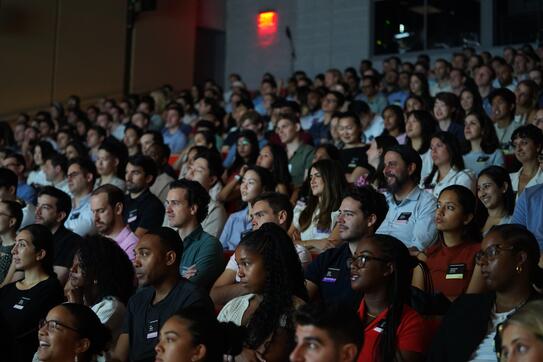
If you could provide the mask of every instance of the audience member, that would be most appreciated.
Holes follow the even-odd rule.
[[[511,222],[513,212],[515,208],[515,196],[511,184],[511,180],[508,173],[503,167],[495,166],[490,166],[480,172],[477,182],[477,195],[482,204],[486,209],[486,220],[480,220],[484,223],[482,229],[483,236],[487,234],[495,225],[507,224]]]
[[[349,183],[353,183],[352,174],[354,169],[358,166],[362,166],[366,165],[367,161],[365,154],[367,147],[361,143],[362,126],[360,120],[356,114],[352,112],[345,112],[347,113],[342,113],[338,116],[339,120],[337,129],[343,146],[339,153],[340,162],[346,179]]]
[[[48,156],[45,160],[45,164],[43,169],[46,176],[46,180],[48,181],[48,185],[54,186],[56,188],[68,194],[70,194],[67,175],[68,173],[68,159],[64,155],[57,153],[53,153]]]
[[[162,134],[165,144],[169,147],[172,154],[179,154],[185,147],[187,143],[187,138],[185,134],[182,130],[181,124],[184,113],[183,109],[179,106],[169,106],[166,112],[165,125],[163,130],[162,128]]]
[[[525,125],[516,129],[511,136],[511,140],[516,158],[522,165],[519,171],[510,174],[511,180],[512,188],[518,197],[528,187],[543,183],[543,171],[539,166],[538,157],[543,148],[543,132],[538,128],[533,125]]]
[[[35,204],[37,195],[36,190],[31,186],[26,183],[25,170],[26,172],[26,161],[23,155],[18,153],[13,153],[6,155],[2,163],[2,166],[9,169],[15,173],[18,178],[17,191],[16,196],[21,199],[30,204]]]
[[[513,214],[512,223],[522,225],[532,232],[539,244],[541,250],[543,250],[543,221],[541,204],[543,206],[543,185],[537,185],[527,189],[521,194],[516,203]]]
[[[261,148],[259,155],[256,162],[256,166],[259,166],[268,170],[272,173],[272,176],[276,184],[276,191],[288,195],[291,188],[291,183],[292,179],[288,167],[288,158],[285,149],[279,145],[270,143]]]
[[[384,163],[384,154],[392,147],[398,145],[398,141],[395,137],[387,135],[383,135],[375,138],[371,141],[370,146],[366,152],[368,160],[368,166],[372,166],[366,169],[359,167],[352,173],[358,176],[355,185],[359,182],[370,184],[379,190],[386,188],[386,184],[383,173]]]
[[[436,130],[436,122],[430,112],[418,110],[407,113],[406,130],[406,144],[412,147],[420,156],[422,161],[421,176],[421,180],[424,180],[430,173],[432,169],[433,163],[431,155],[431,139]]]
[[[438,122],[438,129],[444,132],[448,132],[455,136],[461,145],[464,141],[464,134],[462,124],[464,114],[458,98],[454,93],[441,92],[436,95],[433,111],[433,115]]]
[[[518,128],[521,124],[514,122],[514,117],[516,108],[515,97],[514,93],[507,89],[503,88],[495,89],[489,96],[489,99],[492,106],[491,120],[493,120],[496,133],[502,149],[507,154],[512,153],[512,146],[511,141],[514,130]]]
[[[33,148],[31,156],[35,169],[29,172],[27,179],[27,184],[32,186],[41,185],[48,185],[49,183],[46,178],[46,175],[44,171],[45,161],[49,156],[55,152],[54,148],[49,142],[45,141],[38,141]]]
[[[150,188],[151,193],[155,195],[163,204],[166,199],[170,183],[174,180],[173,170],[168,164],[168,160],[170,156],[170,151],[167,145],[158,143],[155,143],[150,146],[148,154],[150,158],[154,161],[157,166],[158,171],[158,175]]]
[[[20,226],[23,218],[22,207],[17,201],[0,200],[0,286],[16,281],[17,276],[15,272],[15,264],[12,259],[12,251],[16,243],[16,233]]]
[[[72,208],[64,224],[66,228],[71,230],[81,236],[93,235],[96,231],[90,206],[90,195],[93,189],[96,176],[96,169],[94,163],[87,159],[80,158],[69,161],[68,172],[68,188],[73,199]]]
[[[118,170],[124,170],[127,156],[127,151],[123,149],[123,145],[115,141],[106,140],[99,146],[95,163],[97,173],[99,176],[95,183],[94,188],[97,188],[103,185],[110,184],[115,186],[124,191],[126,186],[125,181],[118,176],[123,176],[124,172],[121,174]]]
[[[34,218],[35,208],[33,204],[27,203],[20,199],[16,197],[17,188],[18,182],[17,176],[14,172],[9,169],[5,168],[0,168],[0,200],[4,200],[15,201],[20,203],[23,209],[23,219],[20,227],[24,227],[33,223],[34,223]]]
[[[396,138],[399,144],[406,144],[405,122],[405,118],[402,109],[398,106],[394,105],[390,105],[385,108],[382,114],[384,121],[384,130],[383,135],[388,135],[392,136]]]

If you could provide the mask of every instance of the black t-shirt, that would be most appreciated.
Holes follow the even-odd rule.
[[[367,165],[367,159],[366,150],[369,148],[366,146],[362,147],[359,147],[343,149],[340,150],[340,161],[342,166],[345,173],[351,173],[358,166],[363,166]]]
[[[162,226],[164,219],[165,209],[160,200],[147,189],[140,195],[133,200],[128,193],[125,197],[125,206],[123,214],[124,222],[129,225],[130,229],[134,231],[139,227],[151,230]]]
[[[14,352],[16,356],[16,361],[31,361],[33,355],[36,351],[38,347],[38,325],[40,320],[45,318],[50,309],[64,301],[64,295],[62,286],[56,277],[49,277],[48,279],[39,283],[33,287],[27,290],[20,290],[16,287],[16,283],[11,283],[0,289],[0,311],[2,318],[6,321],[6,325],[0,326],[0,328],[9,330],[13,337],[14,341]]]
[[[151,287],[145,287],[141,289],[133,296],[129,299],[127,310],[122,328],[121,333],[128,333],[129,337],[129,360],[139,362],[154,361],[155,355],[154,348],[157,342],[160,329],[167,319],[177,311],[183,308],[195,305],[203,307],[211,314],[214,314],[213,304],[207,293],[202,289],[183,278],[172,290],[165,299],[154,305],[151,304],[155,294],[155,289]]]
[[[79,235],[61,225],[53,235],[54,247],[54,265],[69,268],[71,267],[73,262],[73,258],[80,245],[83,240]]]
[[[347,267],[347,258],[352,256],[348,243],[345,243],[335,248],[330,249],[320,254],[307,268],[305,272],[305,278],[318,286],[321,300],[327,304],[336,304],[349,305],[354,307],[358,306],[361,298],[351,287],[350,276],[350,271]]]

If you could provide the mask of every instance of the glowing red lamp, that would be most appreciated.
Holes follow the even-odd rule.
[[[277,12],[273,11],[268,11],[264,12],[258,13],[257,24],[259,35],[267,35],[272,34],[277,32],[278,24],[278,16]]]

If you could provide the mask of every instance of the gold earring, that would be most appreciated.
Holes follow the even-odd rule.
[[[522,267],[520,266],[518,266],[515,268],[516,272],[520,274],[522,271]]]

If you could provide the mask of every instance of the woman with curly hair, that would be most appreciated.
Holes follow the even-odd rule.
[[[90,307],[97,315],[104,324],[110,328],[115,343],[120,331],[126,308],[126,304],[134,289],[134,273],[132,265],[128,257],[115,241],[103,236],[94,236],[86,238],[75,255],[69,278],[64,290],[68,302],[83,304]]]
[[[250,294],[238,297],[227,303],[221,311],[218,317],[219,322],[231,322],[247,328],[242,355],[248,358],[253,358],[259,357],[267,361],[285,361],[294,346],[294,329],[292,317],[294,310],[307,299],[307,292],[305,288],[303,272],[298,256],[290,238],[280,226],[272,223],[266,223],[257,230],[251,232],[244,236],[235,252],[235,258],[238,265],[238,275]]]

